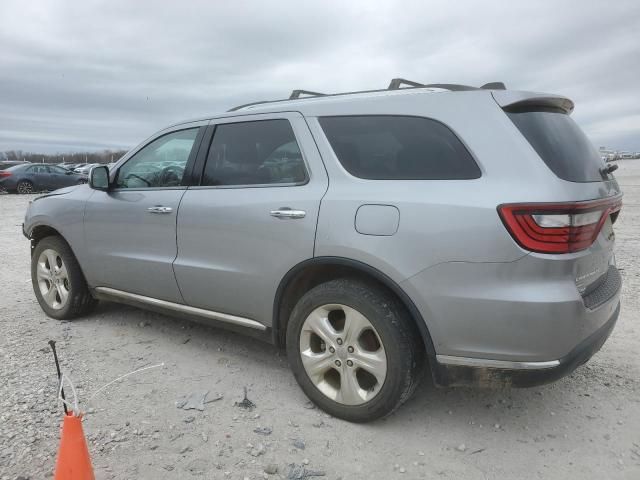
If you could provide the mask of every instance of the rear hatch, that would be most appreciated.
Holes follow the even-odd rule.
[[[573,202],[500,205],[499,211],[505,225],[517,242],[524,248],[533,252],[548,254],[572,254],[576,286],[585,299],[585,304],[593,309],[606,300],[597,290],[616,288],[615,283],[619,288],[619,275],[616,269],[613,251],[615,239],[613,228],[621,207],[621,193],[609,167],[602,159],[598,152],[569,114],[573,111],[573,102],[563,97],[519,92],[503,92],[494,91],[493,95],[508,117],[546,165],[559,178],[568,182],[585,184],[585,195]],[[599,185],[598,194],[593,196],[593,184]]]

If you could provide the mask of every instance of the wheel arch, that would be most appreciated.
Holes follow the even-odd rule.
[[[59,230],[47,224],[38,224],[33,226],[27,236],[29,238],[31,246],[31,252],[33,252],[39,242],[43,239],[49,236],[58,236],[64,240],[71,249],[73,253],[73,250],[69,243]]]
[[[436,365],[435,349],[427,326],[421,313],[406,292],[391,278],[377,269],[365,263],[342,257],[316,257],[301,262],[288,271],[282,279],[276,292],[273,309],[272,339],[277,347],[283,348],[285,344],[286,327],[290,314],[298,300],[307,291],[321,283],[337,278],[354,277],[374,282],[388,290],[401,302],[413,319],[421,335],[430,366]]]

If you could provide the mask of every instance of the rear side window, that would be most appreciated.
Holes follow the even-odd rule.
[[[300,184],[306,182],[307,174],[303,158],[289,121],[284,119],[275,119],[217,125],[207,159],[201,184],[209,186],[233,186],[279,184]]]
[[[398,116],[341,116],[339,117],[321,117],[319,121],[339,161],[350,174],[363,179],[384,180],[454,180],[480,178],[481,171],[470,154],[462,143],[449,128],[437,121],[420,117]]]
[[[548,108],[540,108],[507,112],[508,116],[546,164],[559,178],[573,182],[589,182],[602,181],[600,170],[604,165],[598,152],[578,126],[569,115],[560,110]]]

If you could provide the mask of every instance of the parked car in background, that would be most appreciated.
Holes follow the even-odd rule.
[[[30,162],[16,161],[12,161],[6,160],[8,161],[0,161],[0,170],[4,170],[11,167],[18,165],[21,165],[30,164]]]
[[[73,172],[81,174],[85,175],[88,175],[90,170],[95,166],[100,165],[99,163],[87,163],[89,164],[84,164],[83,166],[75,168]]]
[[[89,164],[87,163],[79,163],[74,166],[73,171],[75,172]]]
[[[71,171],[75,168],[75,164],[65,163],[61,163],[56,166],[58,166],[65,169],[65,170],[69,170]]]
[[[31,193],[46,190],[54,190],[73,185],[87,183],[87,175],[76,174],[56,165],[40,164],[26,164],[13,166],[4,170],[0,171],[0,188],[10,192],[15,192],[23,194]]]
[[[67,320],[87,314],[99,299],[126,303],[262,335],[284,349],[294,376],[308,397],[331,415],[360,423],[390,414],[411,396],[426,367],[437,385],[530,386],[553,381],[571,372],[598,351],[614,328],[620,309],[621,276],[615,264],[613,227],[623,203],[612,165],[607,165],[571,117],[574,102],[562,96],[506,90],[499,82],[480,87],[434,84],[400,90],[401,79],[394,79],[388,89],[301,98],[299,89],[287,100],[252,104],[162,130],[123,157],[110,172],[104,165],[92,169],[90,186],[73,187],[32,201],[25,216],[24,233],[31,241],[31,271],[34,294],[47,316]]]

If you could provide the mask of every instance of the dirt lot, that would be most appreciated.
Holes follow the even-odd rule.
[[[54,367],[47,340],[56,339],[63,364],[77,385],[81,403],[88,412],[84,426],[98,479],[249,478],[303,478],[290,474],[290,463],[326,473],[326,479],[440,478],[445,479],[548,478],[640,479],[640,298],[640,161],[621,162],[618,177],[625,193],[625,205],[617,225],[617,259],[624,278],[622,314],[614,334],[598,355],[568,378],[548,386],[524,390],[498,391],[463,389],[435,389],[425,381],[411,400],[393,416],[372,424],[354,425],[329,417],[309,404],[289,372],[285,358],[270,346],[242,336],[114,304],[101,304],[92,317],[69,323],[49,319],[41,311],[30,288],[28,243],[22,236],[20,226],[29,196],[0,195],[0,243],[2,250],[0,313],[0,479],[40,479],[53,475],[62,408],[56,403]],[[124,373],[163,361],[165,365],[108,388],[88,405],[85,400],[101,385]],[[224,397],[205,405],[204,411],[176,409],[176,402],[187,393],[209,391],[208,398]],[[233,404],[243,399],[243,386],[257,407],[249,412]],[[253,430],[267,426],[273,432],[262,436]],[[278,469],[276,474],[264,473],[269,464]]]

